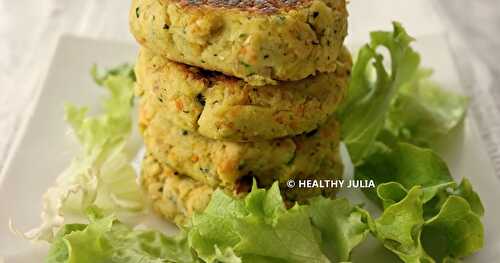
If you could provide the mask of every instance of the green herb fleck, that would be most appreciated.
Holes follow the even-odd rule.
[[[244,160],[240,160],[240,162],[238,166],[238,170],[240,171],[244,169],[245,165],[245,161]]]
[[[293,164],[296,158],[296,153],[294,151],[293,157],[292,155],[291,159],[285,164],[289,166]]]
[[[241,64],[248,69],[252,68],[251,67],[251,65],[246,63],[243,61],[239,61],[240,63]]]

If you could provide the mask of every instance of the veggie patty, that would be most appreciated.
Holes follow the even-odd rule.
[[[211,186],[195,180],[178,172],[167,165],[157,160],[151,153],[146,154],[142,163],[141,183],[152,203],[154,210],[165,218],[174,222],[178,225],[184,225],[188,222],[190,217],[196,212],[202,212],[206,207],[211,199],[215,187]],[[321,195],[327,197],[332,197],[337,189],[331,188],[298,188],[292,189],[285,186],[280,189],[286,203],[291,206],[297,201],[303,202],[311,197]],[[342,176],[343,169],[338,151],[331,160],[322,163],[321,171],[306,179],[338,179]],[[249,188],[243,192],[237,193],[231,193],[240,197],[247,194],[251,189]]]
[[[338,62],[337,70],[333,73],[324,73],[296,82],[284,82],[277,86],[265,87],[252,86],[240,80],[235,78],[170,61],[154,54],[146,49],[142,49],[136,67],[136,73],[138,82],[137,93],[141,96],[144,109],[155,108],[163,118],[167,119],[177,126],[190,131],[197,132],[209,138],[236,141],[247,141],[266,140],[301,134],[316,129],[325,122],[334,112],[344,96],[352,63],[349,52],[345,48]]]
[[[158,160],[170,166],[181,173],[212,186],[220,186],[234,192],[244,192],[250,188],[254,178],[260,186],[268,186],[277,180],[284,185],[289,178],[297,179],[306,178],[322,173],[329,173],[325,177],[335,178],[339,175],[333,175],[331,169],[321,169],[323,163],[336,163],[337,159],[340,128],[335,120],[330,120],[320,128],[311,132],[298,136],[267,141],[247,142],[235,142],[209,139],[193,132],[177,127],[154,112],[144,112],[144,106],[140,106],[140,127],[143,134],[146,147]]]
[[[345,0],[260,1],[219,1],[203,0],[199,1],[153,0],[133,0],[130,12],[130,28],[137,41],[143,46],[171,60],[187,64],[241,78],[254,85],[275,84],[279,81],[294,81],[303,79],[318,72],[333,72],[347,32],[347,13]]]

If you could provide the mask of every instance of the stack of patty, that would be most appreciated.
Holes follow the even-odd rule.
[[[153,201],[155,209],[169,219],[181,224],[195,212],[205,208],[213,191],[219,188],[238,197],[250,191],[254,181],[261,187],[269,187],[277,180],[280,184],[283,196],[288,203],[302,202],[315,195],[333,196],[336,189],[294,189],[285,187],[288,180],[311,179],[335,179],[341,177],[342,167],[339,155],[339,126],[333,116],[345,93],[352,63],[349,52],[342,45],[347,32],[347,14],[345,0],[133,0],[130,16],[131,29],[141,48],[136,68],[137,93],[140,97],[140,125],[147,151],[143,164],[142,182]]]

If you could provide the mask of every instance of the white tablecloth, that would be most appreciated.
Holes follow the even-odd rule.
[[[60,35],[68,33],[77,35],[125,41],[134,41],[128,32],[127,15],[130,1],[118,0],[89,0],[85,1],[55,0],[0,0],[0,171],[4,164],[20,125],[26,118],[28,110],[34,101],[34,95],[40,87],[40,81],[47,68]],[[495,104],[494,94],[500,98],[499,89],[492,86],[500,81],[500,68],[498,64],[500,52],[500,37],[496,36],[500,23],[500,4],[495,0],[470,1],[464,0],[442,0],[438,1],[422,0],[351,0],[350,35],[348,41],[355,42],[367,41],[369,30],[390,29],[390,21],[395,20],[402,21],[412,35],[417,36],[446,32],[451,35],[460,67],[462,72],[469,72],[467,80],[471,90],[467,93],[474,95],[473,113],[480,121],[480,127],[489,149],[492,159],[497,158],[497,169],[500,163],[499,146],[500,126],[492,120],[499,121],[499,104]]]

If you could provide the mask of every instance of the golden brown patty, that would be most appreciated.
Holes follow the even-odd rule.
[[[136,67],[138,93],[143,96],[143,103],[145,108],[154,108],[166,119],[178,126],[189,131],[194,131],[213,139],[221,139],[237,141],[247,141],[266,140],[296,135],[311,131],[323,124],[336,109],[344,96],[352,63],[349,52],[344,48],[335,73],[322,73],[297,82],[284,82],[279,85],[270,87],[260,87],[252,86],[238,79],[173,62],[153,54],[146,49],[142,49]]]
[[[197,211],[202,211],[207,205],[210,200],[214,188],[196,181],[189,177],[181,175],[166,165],[162,165],[153,157],[148,153],[144,158],[142,165],[142,170],[141,183],[143,187],[152,201],[153,209],[160,214],[179,225],[184,225],[187,218]]]
[[[198,182],[191,178],[180,174],[167,165],[161,163],[148,153],[143,160],[141,182],[149,197],[152,201],[153,209],[167,219],[172,221],[179,225],[185,225],[194,213],[203,211],[209,203],[214,188],[205,184]],[[320,195],[327,197],[332,197],[337,190],[333,188],[297,188],[291,189],[284,183],[279,186],[286,202],[290,207],[297,201],[304,202],[309,198]],[[336,157],[323,163],[319,172],[307,179],[337,179],[341,178],[342,172],[342,167],[340,159],[337,154]]]
[[[276,180],[284,182],[290,178],[306,178],[317,173],[325,159],[335,154],[339,141],[339,127],[335,121],[331,120],[317,130],[303,135],[287,138],[267,141],[245,142],[233,142],[209,139],[198,134],[177,127],[154,112],[145,113],[141,105],[140,117],[140,125],[143,132],[146,147],[158,160],[169,165],[181,173],[213,186],[220,186],[238,192],[242,192],[251,185],[252,178],[256,178],[260,185],[269,185]]]
[[[133,0],[130,13],[130,28],[138,42],[143,46],[171,60],[187,64],[241,78],[254,85],[274,84],[278,81],[293,81],[303,79],[318,72],[334,72],[336,64],[336,60],[347,32],[347,14],[345,0],[261,1],[257,0],[251,1],[143,0]]]

